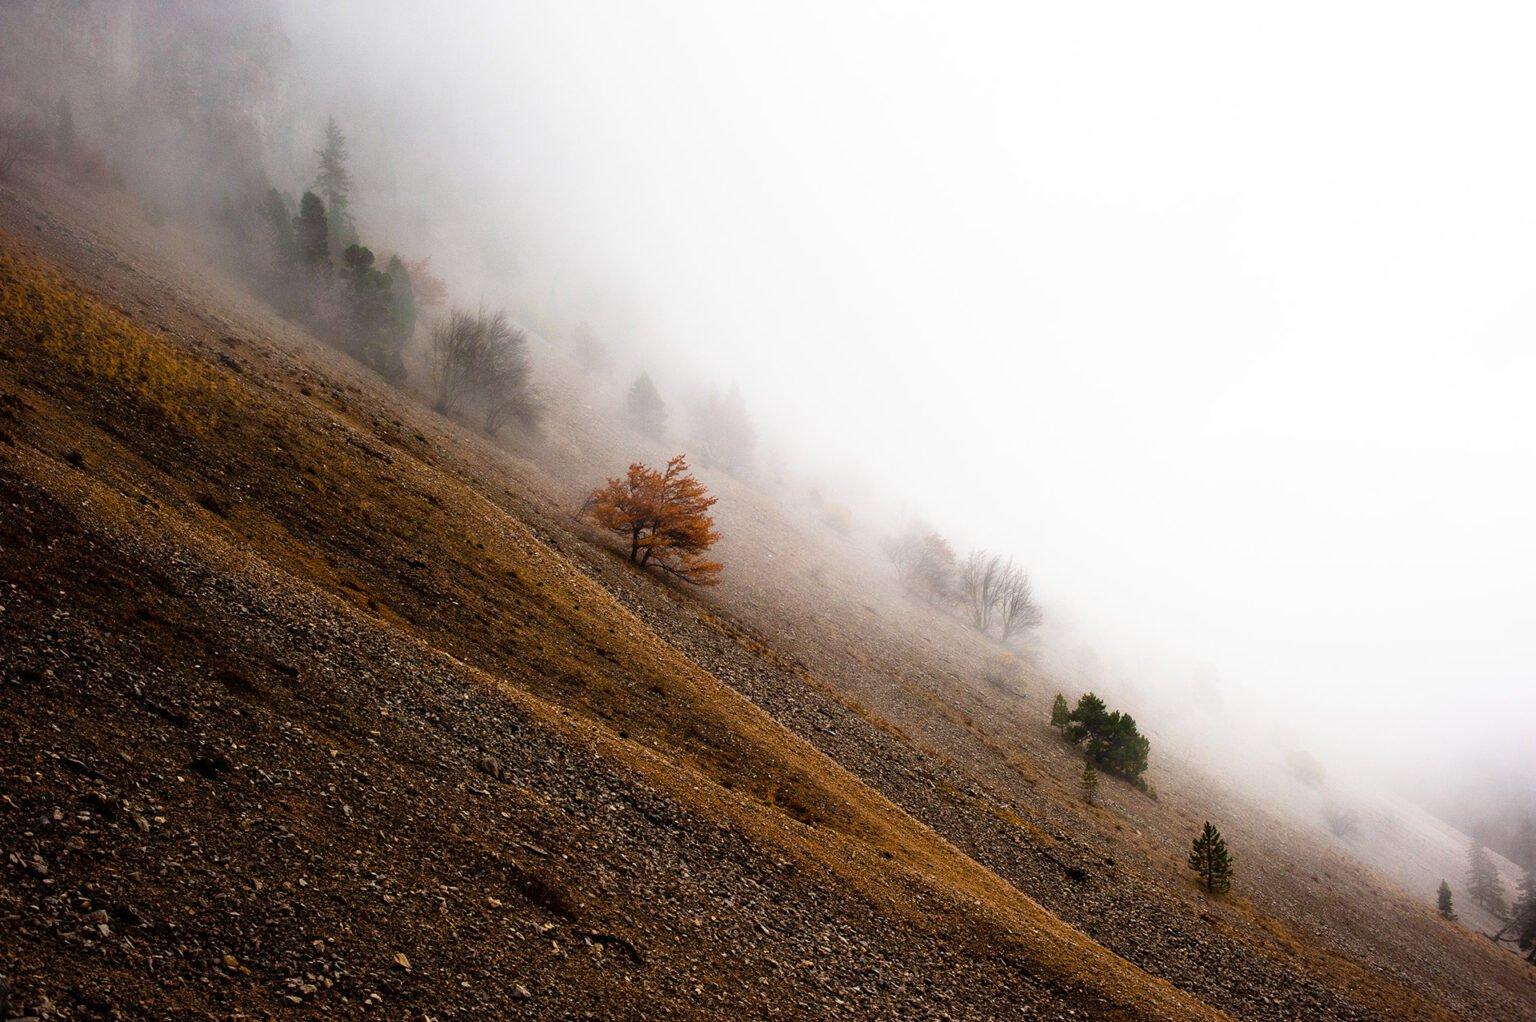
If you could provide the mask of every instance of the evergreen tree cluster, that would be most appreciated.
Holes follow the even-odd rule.
[[[1497,912],[1504,920],[1504,924],[1498,932],[1492,935],[1493,941],[1514,941],[1521,950],[1526,952],[1527,961],[1536,964],[1536,870],[1527,867],[1517,888],[1518,896],[1514,904],[1505,911]],[[1470,875],[1476,876],[1480,860],[1488,862],[1488,854],[1475,839],[1469,851]],[[1502,885],[1494,874],[1498,892],[1494,904],[1501,904],[1503,896]]]
[[[406,376],[405,354],[416,334],[418,303],[412,272],[397,254],[384,259],[360,241],[352,214],[354,182],[345,134],[333,117],[326,123],[322,147],[316,150],[316,175],[312,186],[296,199],[273,186],[243,206],[227,201],[223,220],[236,249],[234,255],[259,294],[285,316],[302,323],[317,336],[339,348],[395,383]]]
[[[1066,739],[1083,748],[1087,758],[1098,767],[1142,785],[1142,776],[1147,767],[1151,742],[1139,732],[1132,715],[1109,710],[1104,701],[1092,693],[1087,693],[1080,698],[1075,708],[1066,716],[1063,732]],[[1053,708],[1053,724],[1058,719]]]

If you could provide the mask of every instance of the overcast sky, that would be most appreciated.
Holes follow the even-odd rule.
[[[439,181],[475,191],[496,224],[516,224],[519,259],[541,259],[616,296],[634,341],[684,354],[708,378],[739,383],[754,414],[834,460],[856,461],[957,538],[1019,553],[1050,608],[1094,631],[1186,658],[1237,690],[1267,693],[1314,734],[1341,744],[1359,735],[1361,714],[1457,750],[1486,737],[1527,746],[1536,709],[1536,474],[1536,103],[1533,10],[1525,5],[1307,4],[469,3],[294,3],[287,7],[300,52],[338,78],[361,70],[401,123],[455,149]]]

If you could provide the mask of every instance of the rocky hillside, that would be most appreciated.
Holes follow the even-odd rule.
[[[636,573],[569,514],[583,489],[629,452],[595,397],[548,365],[556,412],[544,442],[500,450],[275,319],[212,270],[190,241],[147,228],[133,205],[25,181],[0,193],[0,859],[2,1015],[71,1018],[777,1018],[1434,1019],[1527,1017],[1536,1001],[1536,972],[1174,760],[1154,768],[1159,800],[1111,782],[1097,808],[1072,797],[1075,760],[1044,723],[1042,676],[989,682],[979,666],[998,652],[951,622],[893,598],[844,538],[755,485],[717,478],[731,580],[706,595]],[[1244,872],[1235,896],[1207,902],[1181,865],[1189,834],[1203,817],[1221,818]]]

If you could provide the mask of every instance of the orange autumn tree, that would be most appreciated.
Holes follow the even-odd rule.
[[[583,511],[604,528],[626,537],[630,544],[629,559],[642,567],[654,566],[696,585],[717,585],[723,565],[706,559],[706,551],[720,538],[709,510],[718,501],[690,474],[683,454],[670,458],[664,472],[638,462],[630,465],[626,478],[609,478],[607,485],[592,492]]]

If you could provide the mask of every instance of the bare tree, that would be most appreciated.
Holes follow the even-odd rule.
[[[432,330],[429,357],[434,389],[434,409],[445,414],[452,414],[472,391],[478,368],[484,361],[484,336],[477,316],[460,309],[453,309],[446,320],[439,321]]]
[[[1033,598],[1031,583],[1027,573],[1010,562],[1004,568],[997,611],[997,617],[1002,638],[1007,639],[1041,623],[1043,616],[1041,609]]]
[[[960,564],[958,572],[959,596],[962,609],[977,630],[987,632],[996,623],[1001,638],[1008,639],[1041,622],[1043,615],[1032,594],[1032,585],[1026,573],[1009,559],[1004,559],[1001,555],[982,550],[970,553]]]
[[[471,313],[456,308],[432,329],[429,357],[434,388],[434,409],[449,415],[470,401],[483,413],[483,429],[494,436],[509,421],[517,420],[531,427],[536,421],[542,404],[532,385],[526,334],[510,324],[504,311]]]
[[[508,324],[503,313],[497,312],[486,325],[487,348],[484,369],[476,391],[485,413],[484,430],[494,437],[507,422],[515,420],[527,428],[536,424],[541,404],[531,385],[531,370],[527,350],[527,338],[523,331]]]
[[[1000,555],[978,550],[970,553],[960,564],[958,572],[959,591],[962,608],[976,629],[984,632],[988,630],[1001,598],[1001,586],[1004,563]]]

